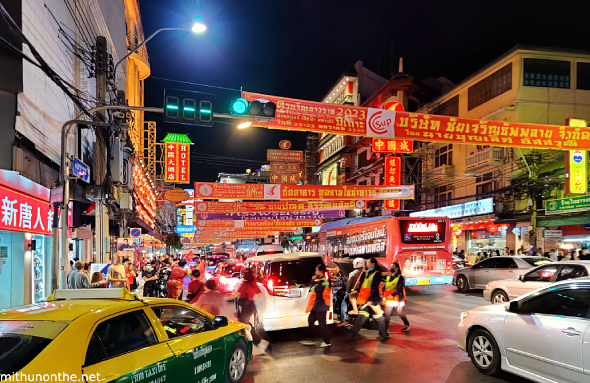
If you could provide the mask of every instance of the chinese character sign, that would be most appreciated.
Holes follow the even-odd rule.
[[[389,139],[373,138],[372,143],[372,148],[373,152],[384,153],[413,153],[414,149],[414,145],[413,141],[409,140]]]
[[[299,184],[301,178],[299,174],[292,174],[270,173],[270,181],[271,183],[282,184]]]
[[[391,186],[399,185],[401,182],[401,157],[385,157],[384,180],[384,185]],[[389,210],[400,210],[400,201],[401,200],[397,199],[384,200],[384,209]]]
[[[271,162],[270,165],[270,172],[273,173],[297,173],[301,172],[299,163],[287,163],[275,162]]]
[[[20,193],[8,188],[0,186],[0,229],[33,233],[46,235],[52,232],[53,211],[47,201],[45,201]]]
[[[189,183],[190,173],[190,145],[188,144],[168,142],[165,145],[165,157],[166,161],[165,172],[165,182],[172,183]]]
[[[535,124],[504,121],[491,121],[426,114],[307,101],[246,92],[242,92],[242,97],[250,101],[262,98],[274,102],[277,106],[275,117],[272,121],[253,122],[257,125],[267,128],[306,131],[321,133],[357,136],[365,136],[374,138],[467,144],[566,150],[590,150],[590,130],[581,127]]]

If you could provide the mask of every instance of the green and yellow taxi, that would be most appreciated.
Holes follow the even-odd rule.
[[[45,302],[7,309],[0,311],[0,381],[62,381],[134,383],[186,383],[241,382],[252,357],[252,344],[250,335],[243,324],[219,316],[215,317],[206,312],[178,300],[155,298],[140,298],[124,289],[83,289],[79,290],[57,290]]]

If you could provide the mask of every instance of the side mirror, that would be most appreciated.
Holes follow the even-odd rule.
[[[518,313],[519,309],[518,308],[518,302],[516,301],[511,301],[506,304],[505,308],[507,312],[516,313]]]
[[[524,281],[524,275],[519,275],[518,278],[518,280],[523,281]]]
[[[223,327],[227,326],[229,324],[228,319],[227,317],[223,316],[216,316],[214,319],[214,323],[216,328]]]

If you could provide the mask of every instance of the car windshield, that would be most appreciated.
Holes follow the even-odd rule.
[[[36,357],[68,324],[63,323],[44,321],[0,321],[0,380],[5,379],[22,369]]]
[[[314,257],[312,258],[303,258],[296,260],[283,261],[270,263],[269,274],[269,279],[272,279],[276,285],[288,284],[290,286],[296,285],[307,286],[309,285],[314,274],[316,266],[323,263],[323,259],[320,257]]]
[[[529,258],[520,258],[532,266],[537,266],[553,262],[553,260],[543,257],[533,257]]]
[[[241,270],[243,266],[243,264],[235,264],[233,265],[229,265],[225,266],[221,274],[221,275],[226,276],[230,276],[230,277],[235,273],[239,273]]]

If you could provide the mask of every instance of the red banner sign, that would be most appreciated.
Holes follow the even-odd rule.
[[[303,151],[296,151],[276,149],[267,149],[267,161],[276,162],[289,162],[302,163],[304,162],[303,155]]]
[[[413,153],[414,149],[414,145],[413,141],[407,140],[390,139],[372,138],[372,148],[373,152],[384,153]]]
[[[52,224],[54,211],[50,207],[47,200],[38,199],[2,186],[0,186],[0,200],[1,204],[0,225],[0,229],[46,235],[52,233]]]
[[[385,157],[384,180],[384,185],[399,185],[401,182],[401,158],[392,156],[390,157]],[[397,199],[384,200],[384,209],[389,210],[400,210],[400,201],[401,200]]]
[[[216,221],[208,220],[198,220],[198,227],[211,228],[260,228],[271,229],[285,227],[283,228],[301,227],[322,226],[322,219],[302,219],[300,220],[220,220]]]
[[[284,174],[270,173],[270,182],[272,183],[285,184],[291,184],[295,185],[300,183],[301,178],[299,174]]]
[[[277,106],[275,117],[272,121],[258,122],[254,124],[269,128],[317,132],[321,133],[396,139],[467,144],[568,150],[575,149],[590,150],[590,130],[578,127],[533,124],[503,121],[491,121],[378,109],[308,101],[245,92],[241,95],[249,101],[261,98],[274,102]]]
[[[273,173],[298,173],[301,171],[299,163],[283,163],[271,162],[270,165],[270,172]]]
[[[287,140],[281,140],[279,143],[279,147],[284,150],[286,150],[291,148],[291,142]]]
[[[288,185],[266,184],[240,184],[218,183],[199,183],[195,182],[195,197],[204,199],[270,200],[275,199],[292,200],[296,199],[317,200],[370,199],[374,200],[395,199],[414,199],[414,185],[392,186],[362,186],[332,185],[328,186],[312,185]]]
[[[167,142],[165,145],[165,156],[166,160],[165,173],[165,182],[172,183],[189,183],[190,173],[190,144]]]
[[[362,209],[366,208],[366,202],[362,200],[351,201],[336,200],[338,201],[295,201],[271,202],[197,202],[195,206],[196,210],[200,212],[217,213],[238,213],[261,212],[316,211],[337,210],[345,210]]]

